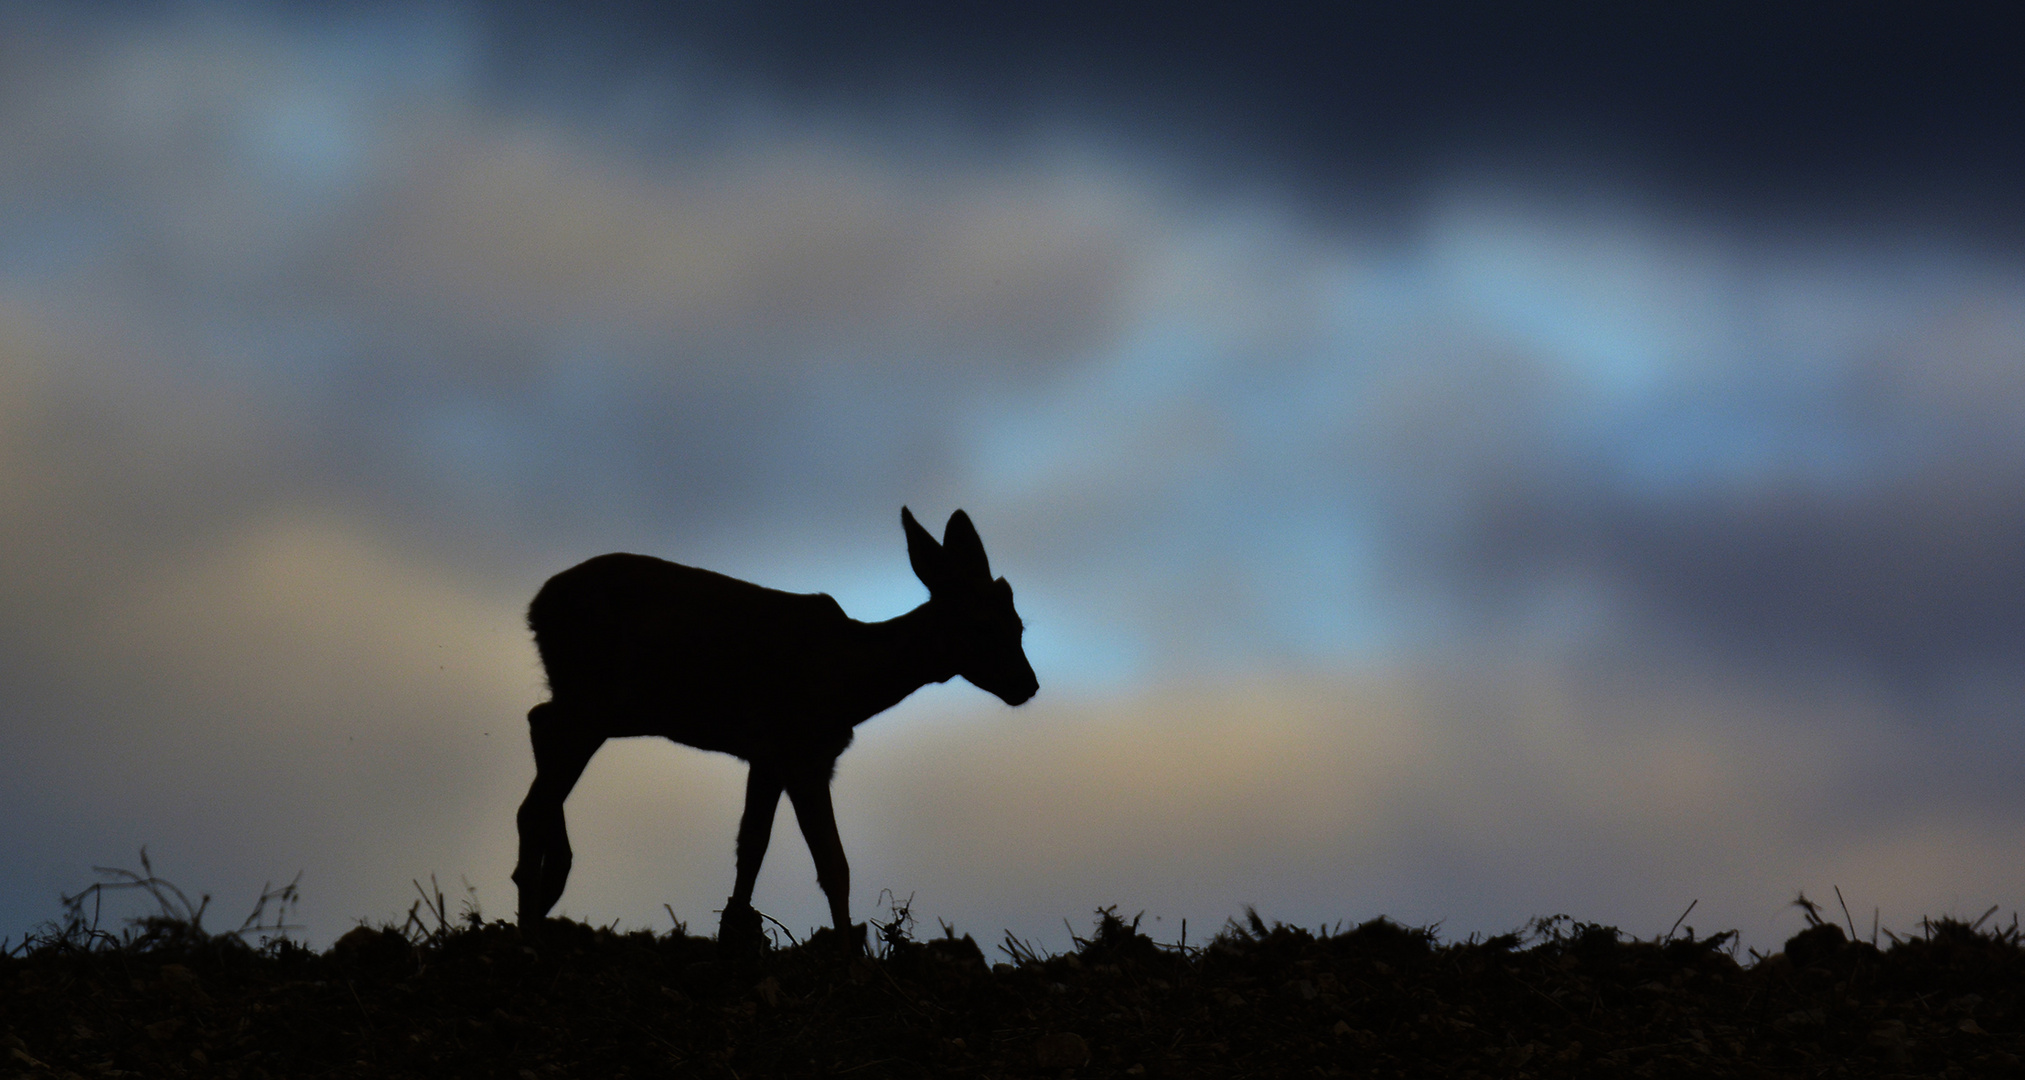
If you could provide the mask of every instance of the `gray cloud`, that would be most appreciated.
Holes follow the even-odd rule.
[[[1460,602],[1493,619],[1528,622],[1585,589],[1630,617],[1714,647],[1729,661],[1777,667],[1818,665],[1876,677],[1924,694],[1978,673],[2018,671],[2025,638],[2025,507],[2020,501],[2025,452],[2016,436],[2025,402],[2016,385],[2021,335],[2015,297],[1935,304],[1900,334],[1882,335],[1809,367],[1795,359],[1781,376],[1770,361],[1663,385],[1631,407],[1572,423],[1583,390],[1521,356],[1483,366],[1450,365],[1411,379],[1376,406],[1389,426],[1381,446],[1408,465],[1390,483],[1409,562],[1443,580]]]
[[[678,524],[779,482],[826,503],[864,498],[838,463],[887,461],[881,501],[894,501],[900,476],[920,473],[944,402],[958,382],[1033,380],[1115,333],[1136,254],[1156,226],[1130,192],[1070,160],[928,172],[819,135],[783,137],[762,122],[739,138],[638,156],[542,120],[487,112],[449,60],[380,84],[357,77],[380,46],[373,37],[344,54],[257,19],[121,24],[22,59],[1,125],[23,147],[5,194],[21,227],[9,259],[16,310],[110,380],[130,379],[129,366],[214,410],[230,395],[264,448],[229,467],[289,471],[285,484],[409,490],[416,504],[475,501],[480,515],[579,501],[631,503],[647,521]]]

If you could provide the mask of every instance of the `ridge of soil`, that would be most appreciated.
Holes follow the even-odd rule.
[[[433,931],[357,928],[321,955],[282,939],[259,949],[169,918],[143,918],[127,936],[46,935],[0,959],[0,1076],[37,1077],[723,1077],[883,1077],[1604,1076],[1825,1077],[2018,1075],[2025,1048],[2020,997],[2025,967],[2019,932],[1941,920],[1880,950],[1818,920],[1774,955],[1739,965],[1728,935],[1639,942],[1565,917],[1536,921],[1527,933],[1450,943],[1381,918],[1337,934],[1320,934],[1248,916],[1199,949],[1156,944],[1108,908],[1069,954],[1041,956],[1009,937],[994,965],[969,935],[913,941],[902,907],[865,956],[849,957],[827,930],[808,943],[725,958],[714,940],[685,933],[616,932],[555,920],[533,935],[477,916]]]

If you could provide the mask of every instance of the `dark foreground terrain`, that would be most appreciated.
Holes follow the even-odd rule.
[[[807,1077],[1782,1076],[2015,1076],[2025,1072],[2020,993],[2025,971],[2018,931],[1939,921],[1881,950],[1818,920],[1780,953],[1740,967],[1719,938],[1626,942],[1614,930],[1558,919],[1539,921],[1527,934],[1451,944],[1380,919],[1333,935],[1251,920],[1198,949],[1157,944],[1108,911],[1072,953],[1044,958],[1010,940],[987,955],[966,935],[912,940],[903,908],[873,930],[872,959],[845,959],[827,938],[736,959],[719,958],[713,940],[683,934],[615,933],[557,921],[537,941],[502,923],[444,920],[438,897],[435,928],[356,929],[323,955],[285,943],[260,949],[196,931],[196,919],[147,918],[116,938],[72,924],[18,946],[0,964],[0,1077],[163,1077]]]

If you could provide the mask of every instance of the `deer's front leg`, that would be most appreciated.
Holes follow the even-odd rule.
[[[783,788],[781,774],[773,767],[755,761],[749,771],[744,810],[737,838],[736,855],[737,870],[734,890],[721,917],[719,935],[720,947],[741,949],[756,942],[760,936],[759,915],[749,906],[759,871],[768,846],[778,804]]]
[[[834,925],[849,949],[855,946],[849,913],[850,872],[836,824],[830,791],[828,769],[789,776],[786,789],[794,805],[798,822],[808,844],[817,870],[819,884],[829,901]]]

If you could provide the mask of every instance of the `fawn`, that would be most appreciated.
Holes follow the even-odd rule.
[[[563,893],[572,860],[562,805],[597,748],[610,737],[655,736],[740,757],[750,765],[736,849],[736,882],[720,923],[720,947],[757,941],[760,925],[750,901],[782,792],[792,800],[836,928],[848,948],[855,947],[849,915],[849,868],[837,830],[829,788],[837,758],[851,742],[855,726],[896,704],[922,685],[958,675],[1016,707],[1034,696],[1039,684],[1021,646],[1023,626],[1006,579],[992,579],[982,542],[962,509],[951,515],[939,545],[904,506],[901,515],[912,569],[929,591],[927,603],[883,623],[854,621],[828,594],[792,594],[647,556],[617,553],[592,558],[549,579],[530,604],[528,618],[552,694],[528,713],[537,774],[518,812],[519,856],[512,878],[519,888],[519,923],[530,928],[544,919]]]

